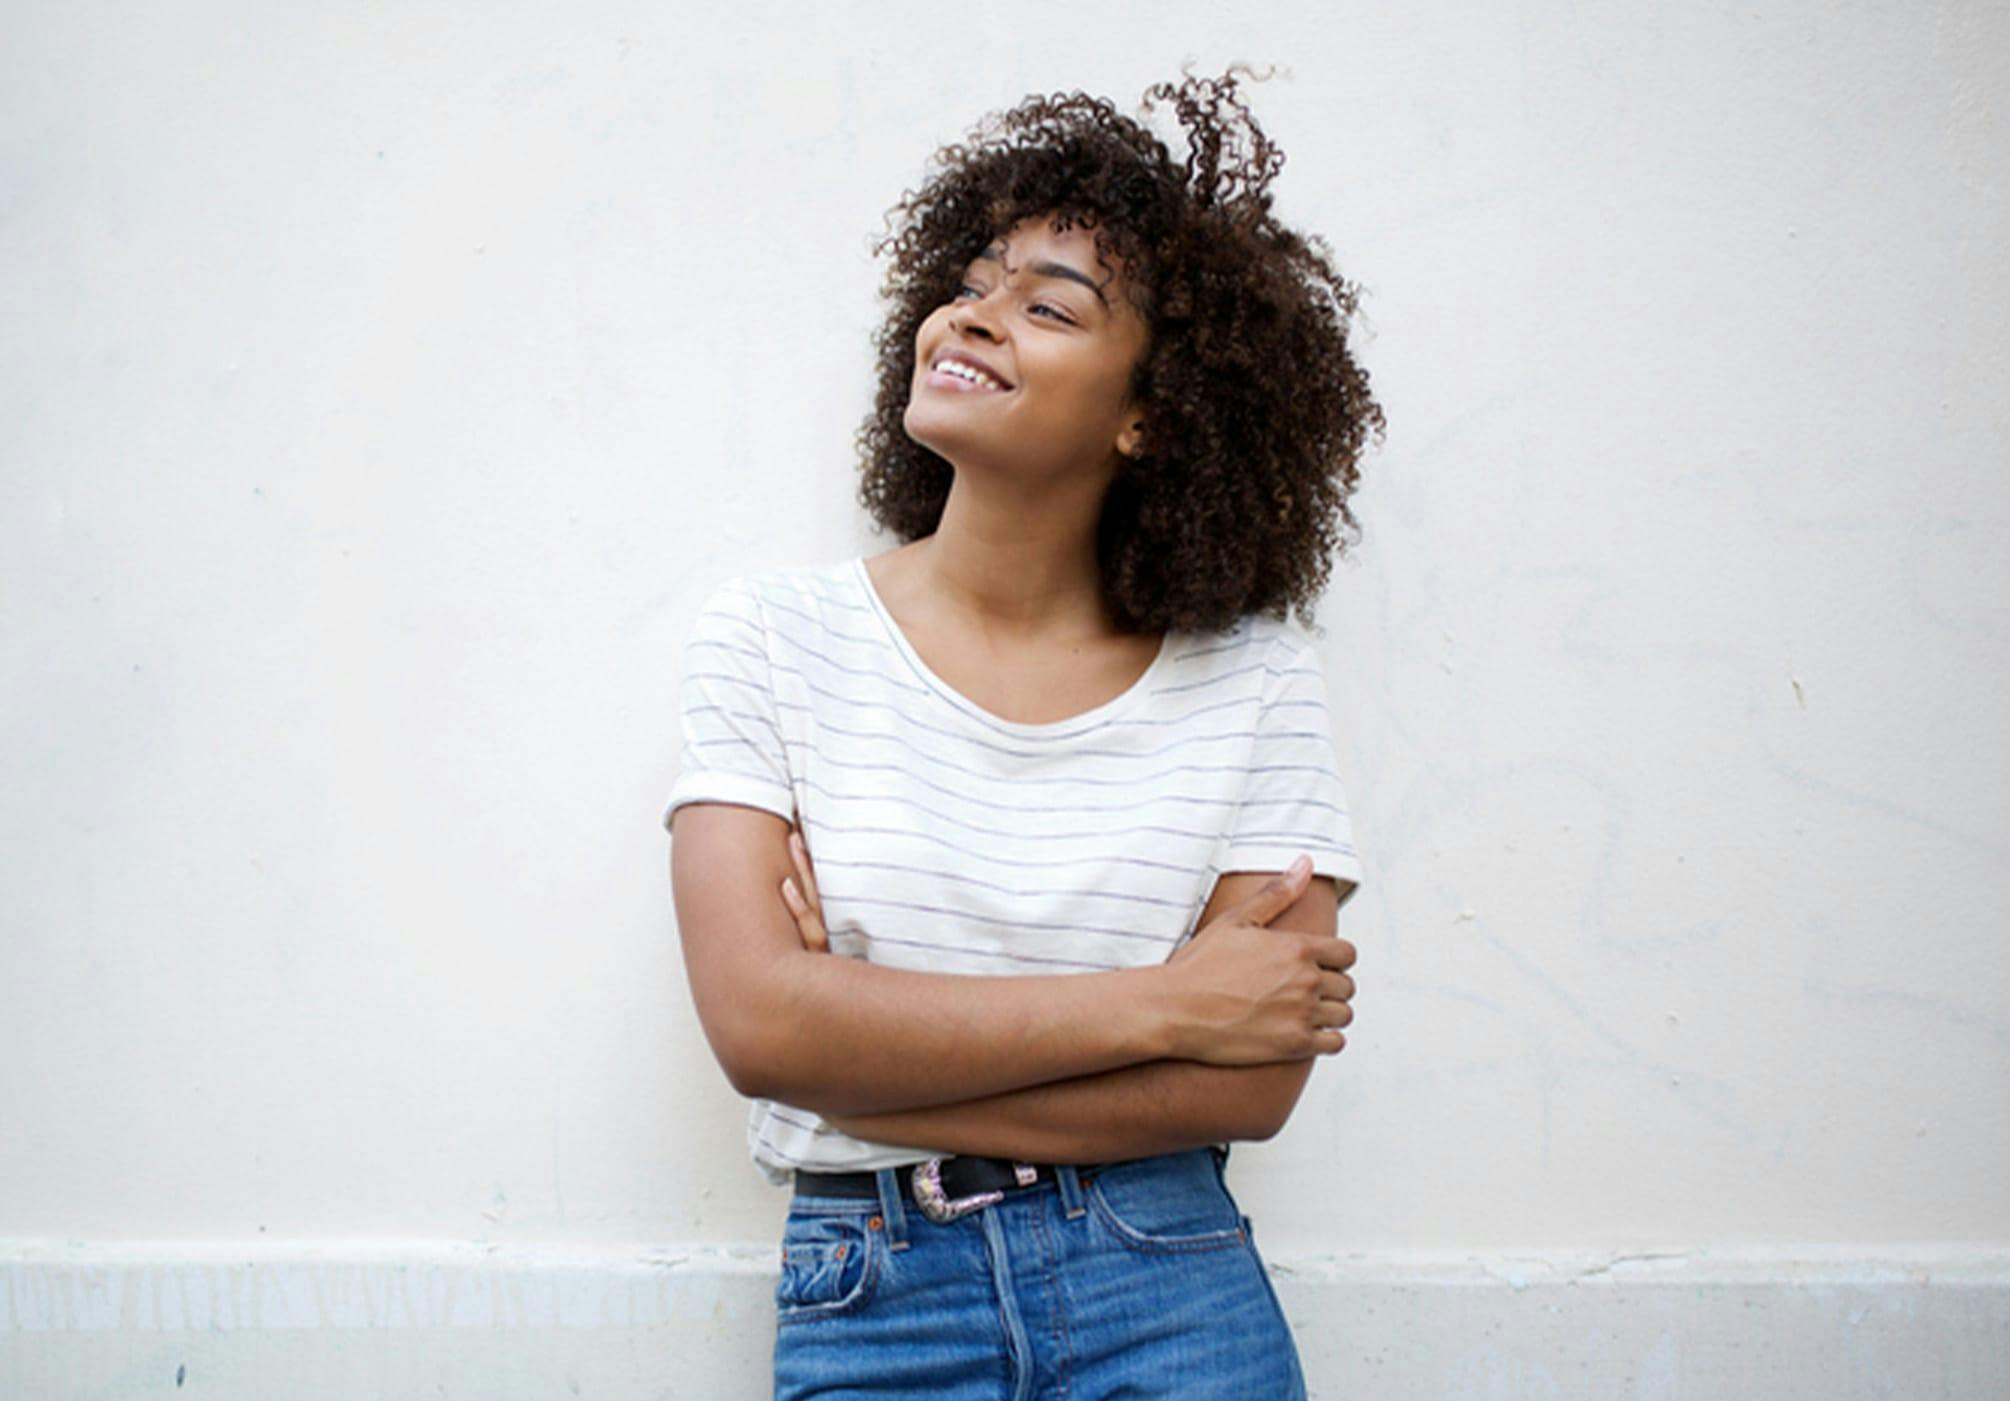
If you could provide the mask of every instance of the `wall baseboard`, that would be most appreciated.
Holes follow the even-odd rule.
[[[182,1396],[270,1401],[425,1398],[759,1401],[769,1395],[774,1246],[622,1248],[449,1244],[420,1241],[88,1243],[0,1239],[0,1395],[25,1401]],[[1547,1398],[1704,1398],[1708,1400],[1990,1398],[2010,1395],[2010,1249],[1952,1244],[1842,1249],[1298,1255],[1263,1249],[1298,1340],[1314,1400],[1372,1394],[1380,1401]]]

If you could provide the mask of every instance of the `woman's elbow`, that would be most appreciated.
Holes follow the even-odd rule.
[[[1261,1083],[1253,1088],[1255,1092],[1239,1097],[1241,1112],[1240,1132],[1236,1136],[1239,1140],[1257,1142],[1269,1140],[1282,1131],[1299,1102],[1313,1062],[1309,1060],[1276,1063],[1260,1068]]]
[[[1291,1105],[1276,1110],[1265,1104],[1252,1107],[1234,1138],[1239,1141],[1260,1142],[1269,1140],[1282,1130],[1290,1115]]]
[[[732,1089],[742,1097],[750,1099],[773,1099],[779,1097],[771,1072],[759,1059],[741,1054],[729,1056],[720,1053],[717,1057]]]
[[[815,1060],[807,1053],[815,1035],[805,1014],[796,958],[806,961],[813,956],[794,949],[761,961],[742,961],[737,968],[715,964],[692,976],[692,996],[698,1020],[717,1063],[735,1092],[749,1099],[786,1100]]]
[[[816,1112],[843,1112],[845,1108],[828,1083],[828,1059],[804,1038],[803,1029],[788,1018],[762,1013],[725,1035],[711,1039],[715,1057],[733,1090],[744,1098],[769,1100]]]
[[[699,1020],[714,1058],[732,1089],[738,1094],[748,1099],[773,1099],[781,1097],[782,1067],[779,1062],[780,1047],[773,1036],[765,1031],[756,1019],[709,1014],[701,1003]]]

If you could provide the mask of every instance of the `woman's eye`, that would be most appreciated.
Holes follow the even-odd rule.
[[[1051,304],[1043,303],[1035,303],[1029,308],[1029,312],[1044,312],[1051,318],[1059,320],[1067,324],[1074,324],[1072,318],[1059,308]],[[961,298],[967,293],[980,297],[986,295],[982,289],[966,283],[959,286],[952,300]]]

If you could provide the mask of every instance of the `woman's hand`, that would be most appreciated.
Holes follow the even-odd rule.
[[[1352,944],[1334,936],[1265,927],[1299,899],[1311,874],[1306,861],[1262,884],[1253,895],[1221,912],[1171,955],[1166,964],[1178,982],[1177,1004],[1184,1016],[1176,1031],[1176,1056],[1218,1065],[1244,1065],[1338,1053],[1347,1042],[1338,1028],[1350,1024],[1354,981],[1343,971],[1356,961]]]
[[[788,838],[790,853],[796,869],[797,876],[783,879],[782,888],[783,901],[795,920],[805,949],[814,952],[827,952],[829,948],[828,933],[823,921],[820,899],[805,842],[798,827],[792,826]]]

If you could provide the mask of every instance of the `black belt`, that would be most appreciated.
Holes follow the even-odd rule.
[[[1054,1165],[1020,1163],[1001,1158],[959,1155],[933,1158],[897,1169],[920,1211],[931,1221],[946,1222],[1002,1199],[1006,1193],[1057,1180]],[[795,1195],[876,1198],[880,1194],[875,1171],[827,1173],[797,1169],[794,1175]],[[1078,1164],[1075,1172],[1085,1182],[1106,1164]]]

